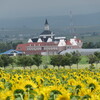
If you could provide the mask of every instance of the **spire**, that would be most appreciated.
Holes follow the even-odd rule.
[[[46,18],[45,25],[48,25],[48,22]]]
[[[44,30],[49,30],[49,25],[47,20],[46,18],[45,23]]]

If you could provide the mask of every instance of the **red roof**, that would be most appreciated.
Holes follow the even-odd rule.
[[[18,44],[16,50],[21,51],[28,51],[26,50],[27,46],[55,46],[59,45],[53,42],[34,42],[32,43],[20,44]]]
[[[24,45],[29,46],[31,45],[32,46],[40,46],[53,45],[58,45],[53,42],[34,42],[32,43],[27,43]]]
[[[74,40],[78,42],[78,43],[83,41],[79,40],[81,39],[76,39]]]
[[[66,43],[66,45],[72,45],[70,42],[70,40],[67,40]]]
[[[16,50],[21,51],[26,51],[26,45],[24,44],[18,44],[16,48]]]
[[[68,41],[67,39],[66,44],[67,45],[72,45],[69,39]],[[83,42],[79,39],[75,39],[75,41],[79,43],[79,42]]]

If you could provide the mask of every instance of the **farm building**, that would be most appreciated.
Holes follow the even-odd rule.
[[[66,37],[55,37],[55,36],[54,32],[50,31],[49,25],[47,19],[46,19],[44,27],[44,31],[38,36],[40,37],[34,38],[34,37],[29,39],[28,42],[29,43],[23,44],[19,44],[16,48],[16,50],[20,51],[25,52],[26,55],[39,54],[44,55],[48,55],[46,54],[50,55],[54,55],[57,54],[62,51],[70,48],[71,49],[83,48],[82,47],[83,42],[79,39],[76,38],[76,36],[73,36],[75,37],[69,40],[66,40]]]

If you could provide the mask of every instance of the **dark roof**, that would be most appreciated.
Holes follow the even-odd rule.
[[[50,30],[45,30],[39,35],[48,35],[49,34],[50,36],[51,32]]]
[[[48,25],[48,22],[46,18],[45,25]]]
[[[34,42],[37,42],[38,40],[38,38],[37,38],[30,39]]]
[[[42,38],[40,39],[44,42],[47,42],[48,38]]]

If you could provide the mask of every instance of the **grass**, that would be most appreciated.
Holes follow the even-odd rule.
[[[78,67],[78,69],[89,69],[90,65],[91,64],[79,64]],[[14,69],[22,69],[20,70],[24,69],[23,67],[19,66],[14,66],[13,70]],[[97,64],[94,64],[95,69],[100,69],[100,62],[99,64],[95,65]],[[58,69],[58,66],[53,67],[52,65],[47,65],[49,69],[50,68]],[[71,69],[77,69],[77,65],[75,64],[74,63],[71,67]],[[38,67],[34,65],[30,68],[33,69],[38,69]],[[12,66],[10,64],[9,66],[5,68],[5,69],[12,69]],[[39,69],[44,69],[43,65],[44,67],[44,65],[41,64],[39,67]],[[66,69],[70,69],[70,67],[69,66],[65,66]],[[59,69],[62,69],[63,67],[61,65]],[[27,67],[25,69],[30,69],[27,65]],[[0,69],[4,69],[4,68],[0,67]]]
[[[42,64],[45,65],[50,64],[50,56],[42,56]]]
[[[88,57],[86,56],[81,56],[81,60],[80,60],[79,64],[88,64]]]

